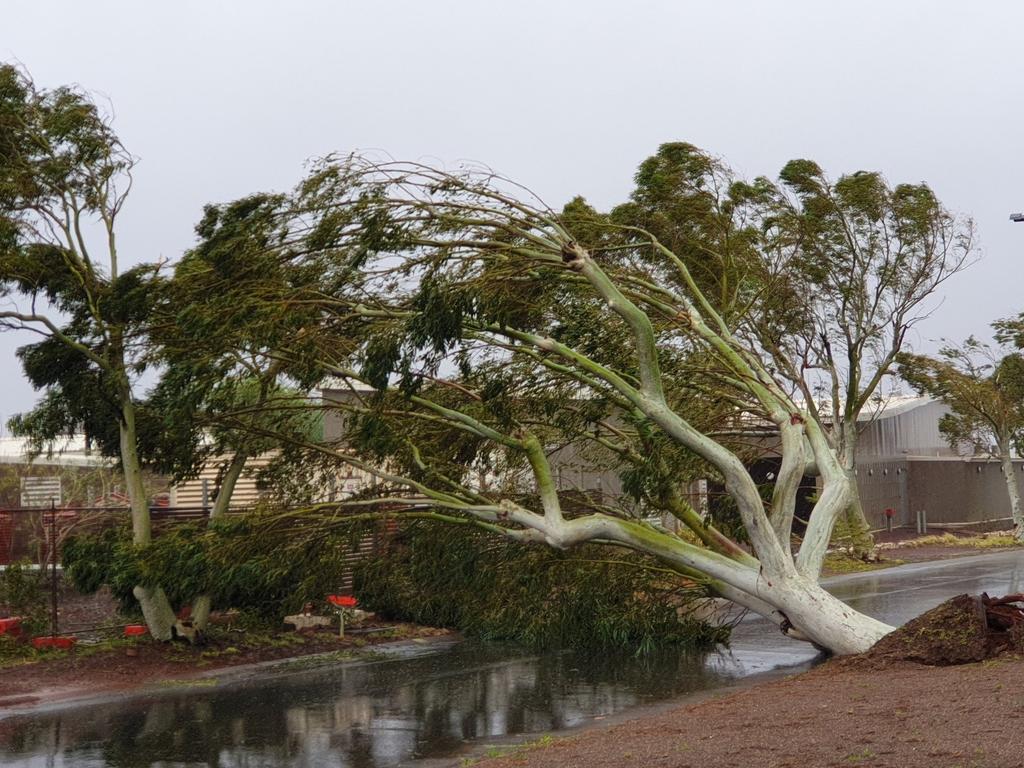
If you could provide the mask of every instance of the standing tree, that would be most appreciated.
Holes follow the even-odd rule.
[[[902,355],[899,360],[899,374],[919,391],[940,399],[953,410],[941,419],[939,428],[952,447],[966,447],[981,453],[993,453],[999,458],[1007,489],[1016,538],[1024,541],[1024,515],[1012,459],[1014,450],[1019,452],[1024,441],[1024,357],[1019,353],[995,348],[970,336],[962,345],[942,347],[937,358],[919,355]],[[996,323],[997,330],[1006,325]]]
[[[13,429],[34,439],[39,446],[58,437],[82,429],[119,460],[130,504],[134,545],[144,547],[151,539],[150,516],[138,448],[139,414],[133,390],[134,377],[146,367],[146,350],[139,335],[151,310],[153,267],[122,268],[117,247],[116,222],[130,188],[134,160],[111,130],[107,119],[86,94],[68,87],[40,91],[18,68],[0,65],[0,290],[8,303],[0,314],[3,328],[31,332],[42,339],[19,350],[27,377],[46,394],[33,412],[13,421]],[[134,591],[154,638],[170,639],[176,618],[162,589],[139,584]]]
[[[846,523],[855,540],[871,541],[855,481],[858,439],[864,414],[885,397],[880,388],[905,346],[908,331],[930,313],[937,289],[969,263],[973,255],[973,223],[947,212],[928,186],[907,184],[890,187],[879,173],[859,172],[831,181],[812,160],[794,160],[782,168],[779,185],[763,178],[733,186],[731,200],[739,214],[760,230],[761,277],[759,283],[764,293],[760,311],[749,314],[748,333],[769,356],[778,375],[795,386],[812,419],[820,424],[853,488]]]
[[[249,345],[262,334],[272,341],[257,346],[296,377],[332,375],[351,385],[352,396],[333,405],[344,413],[348,431],[337,443],[290,440],[294,449],[368,471],[379,479],[378,497],[341,502],[347,507],[400,503],[409,515],[472,525],[515,539],[563,548],[596,541],[643,551],[705,584],[708,590],[767,616],[786,633],[837,653],[862,652],[891,628],[835,600],[817,582],[834,524],[854,502],[853,479],[829,433],[831,425],[809,397],[797,397],[748,324],[759,302],[757,282],[742,280],[746,311],[708,297],[709,282],[696,279],[687,261],[638,224],[609,221],[575,203],[571,216],[554,214],[520,187],[486,172],[444,172],[429,166],[350,159],[325,162],[259,226],[261,247],[247,254],[247,272],[226,284],[218,326]],[[623,458],[623,485],[641,501],[639,508],[585,500],[564,488],[552,458],[568,440],[586,440]],[[697,464],[718,474],[735,505],[750,550],[687,508],[680,492]],[[729,436],[767,419],[781,440],[782,462],[767,503]],[[791,548],[791,531],[800,479],[810,463],[821,476],[821,490],[796,553]],[[894,264],[886,282],[910,282],[922,265],[910,255]],[[684,528],[677,534],[652,521],[654,511],[676,516]],[[835,354],[815,361],[836,381],[845,374]],[[212,270],[231,262],[231,252],[207,252]],[[881,329],[867,324],[858,348],[870,348]],[[232,315],[232,307],[263,299],[262,308]],[[846,270],[855,280],[871,262],[857,262]],[[746,230],[747,239],[766,238],[764,226]],[[788,244],[787,257],[807,253]],[[751,203],[753,191],[743,188],[743,203]]]

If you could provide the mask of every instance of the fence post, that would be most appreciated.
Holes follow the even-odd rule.
[[[54,499],[51,496],[50,505],[50,549],[51,571],[51,636],[56,637],[58,633],[58,599],[57,576],[57,549],[56,526],[56,513]]]

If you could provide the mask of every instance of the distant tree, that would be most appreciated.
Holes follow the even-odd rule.
[[[273,216],[278,198],[249,198],[226,207],[208,206],[196,231],[200,242],[178,262],[155,311],[150,341],[161,368],[160,379],[146,402],[151,410],[164,415],[160,442],[150,447],[150,456],[167,473],[179,479],[193,477],[213,460],[221,461],[221,477],[211,517],[221,515],[247,459],[281,447],[281,435],[307,439],[320,432],[320,418],[309,407],[304,393],[320,381],[316,377],[272,356],[272,351],[281,347],[284,333],[293,347],[315,315],[300,305],[288,306],[279,302],[295,301],[296,274],[282,284],[282,269],[260,258],[268,249],[262,222]],[[232,288],[236,281],[244,281],[248,289],[243,294]],[[261,431],[272,432],[277,438],[259,437]]]
[[[992,346],[970,336],[962,345],[942,347],[937,357],[904,354],[899,359],[899,374],[919,391],[940,399],[953,410],[941,419],[939,428],[952,447],[968,447],[979,453],[996,455],[1000,460],[1010,504],[1017,540],[1024,540],[1024,514],[1012,461],[1014,450],[1019,454],[1024,444],[1024,356],[1000,346]]]
[[[906,345],[908,332],[934,309],[936,289],[970,263],[974,256],[973,222],[950,213],[924,183],[889,186],[879,172],[858,172],[831,180],[810,160],[793,160],[782,169],[778,183],[762,178],[732,186],[730,203],[742,220],[758,230],[759,273],[753,283],[759,295],[745,323],[749,339],[769,357],[775,372],[795,387],[811,416],[822,428],[851,482],[852,494],[846,523],[855,540],[871,541],[855,481],[858,443],[863,417],[886,398],[881,386]]]
[[[130,503],[134,544],[143,547],[151,540],[150,516],[138,445],[140,413],[134,392],[135,379],[148,364],[142,332],[153,305],[151,286],[158,269],[150,265],[124,270],[117,245],[117,222],[131,185],[134,160],[111,129],[108,118],[84,92],[71,87],[41,90],[18,68],[0,64],[0,294],[8,301],[0,313],[0,324],[4,329],[32,332],[38,340],[18,351],[28,379],[45,394],[34,410],[13,420],[12,430],[32,438],[37,446],[81,429],[119,461]],[[134,591],[154,638],[169,639],[176,618],[161,588],[138,584]]]

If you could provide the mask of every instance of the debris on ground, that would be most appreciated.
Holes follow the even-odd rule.
[[[964,594],[954,597],[914,619],[883,638],[867,652],[848,661],[858,667],[884,666],[893,662],[907,661],[933,666],[944,666],[977,662],[1007,654],[1024,653],[1024,594],[1014,594],[1003,597],[991,597],[984,593],[980,596]]]

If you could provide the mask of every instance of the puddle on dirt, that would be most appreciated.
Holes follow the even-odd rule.
[[[187,687],[152,696],[0,719],[0,766],[95,768],[101,766],[208,766],[249,768],[335,766],[381,768],[458,755],[468,743],[487,743],[518,734],[543,734],[562,730],[642,706],[728,685],[743,677],[783,666],[792,671],[811,664],[815,653],[805,644],[787,641],[760,619],[743,621],[734,631],[731,651],[718,654],[664,654],[645,660],[622,656],[593,658],[570,653],[529,654],[514,648],[466,643],[448,647],[422,648],[396,660],[277,674],[226,687]],[[1005,594],[1024,584],[1024,554],[1014,552],[829,579],[827,588],[856,608],[896,625],[961,592]]]
[[[376,768],[455,754],[469,741],[528,733],[551,733],[639,706],[726,684],[747,673],[745,665],[726,654],[665,653],[643,660],[630,657],[585,658],[570,652],[531,655],[512,648],[463,643],[435,654],[408,659],[287,674],[222,689],[189,688],[152,697],[0,720],[0,765],[39,766],[247,766],[346,766]]]

